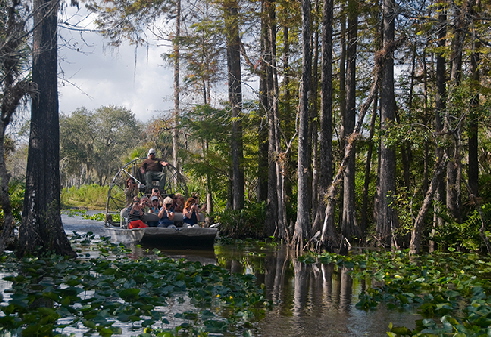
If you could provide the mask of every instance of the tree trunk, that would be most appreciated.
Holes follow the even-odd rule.
[[[436,84],[435,107],[435,130],[437,135],[441,135],[443,132],[443,118],[446,108],[446,99],[447,95],[446,90],[446,74],[445,57],[443,52],[436,54]],[[441,214],[441,205],[445,205],[445,182],[443,179],[437,182],[436,193],[434,207],[433,233],[443,225],[443,219],[436,214]],[[446,11],[443,6],[439,9],[438,22],[439,20],[438,39],[438,46],[442,51],[445,47],[446,43],[446,34],[447,18]],[[444,154],[444,150],[442,146],[437,145],[435,152],[436,159],[440,161]],[[431,252],[436,249],[436,243],[430,240],[429,245],[429,251]]]
[[[265,231],[265,236],[271,236],[277,233],[277,227],[280,216],[279,213],[279,202],[278,185],[281,179],[278,173],[279,157],[278,123],[277,106],[275,102],[276,99],[273,94],[275,89],[274,83],[273,60],[273,40],[273,36],[272,31],[274,31],[274,16],[270,13],[274,10],[275,2],[268,0],[263,1],[263,18],[262,22],[263,26],[262,37],[264,68],[264,90],[265,96],[264,100],[268,123],[268,166],[267,213]]]
[[[444,156],[437,165],[433,178],[430,184],[426,193],[425,198],[415,220],[411,234],[410,247],[410,254],[418,254],[421,252],[421,248],[422,234],[424,226],[424,220],[425,216],[431,205],[433,198],[433,196],[437,188],[439,180],[440,181],[446,165],[447,158]]]
[[[278,214],[276,235],[278,239],[288,240],[290,236],[287,226],[286,201],[285,177],[287,176],[288,161],[289,157],[290,144],[286,144],[285,149],[282,149],[280,133],[279,92],[279,85],[277,68],[276,33],[276,1],[270,1],[268,13],[268,36],[269,48],[271,55],[271,61],[268,72],[269,84],[268,96],[271,103],[271,109],[274,116],[275,132],[275,146],[278,157],[275,163],[276,173],[276,193],[278,210],[277,213]]]
[[[227,34],[226,39],[228,80],[229,98],[232,114],[231,150],[232,164],[232,210],[239,210],[244,208],[244,184],[243,151],[242,128],[241,115],[242,105],[241,82],[240,40],[238,19],[239,11],[237,0],[231,0],[225,3],[225,22]]]
[[[299,110],[298,137],[298,165],[297,169],[298,179],[297,218],[294,229],[292,244],[298,252],[303,249],[304,240],[309,237],[310,221],[310,206],[309,202],[310,196],[309,182],[310,164],[308,149],[310,148],[309,143],[309,100],[311,88],[312,58],[311,35],[310,0],[302,0],[302,56],[303,61]]]
[[[267,91],[267,74],[266,69],[267,65],[265,59],[267,52],[266,48],[268,36],[267,29],[266,7],[269,2],[267,0],[263,0],[262,4],[260,50],[262,56],[260,72],[259,73],[259,94],[258,92],[261,115],[264,116],[259,126],[258,133],[258,166],[256,174],[258,179],[257,186],[257,201],[261,202],[264,201],[269,205],[268,196],[269,184],[268,180],[269,166],[269,121],[268,115],[269,111],[269,107]],[[267,228],[274,226],[267,222],[274,221],[275,214],[272,219],[267,218],[265,224],[266,232],[268,232]],[[263,169],[268,166],[268,170]]]
[[[346,109],[343,118],[343,131],[341,136],[344,141],[354,132],[356,112],[356,65],[357,43],[357,21],[358,17],[357,10],[358,3],[353,0],[348,0],[348,37],[347,58],[346,81]],[[348,159],[344,175],[343,202],[341,229],[342,234],[349,240],[357,235],[356,231],[355,204],[355,154],[356,150],[354,150]]]
[[[451,143],[447,148],[447,153],[449,157],[449,161],[447,166],[446,187],[446,205],[450,213],[456,221],[460,221],[460,205],[461,189],[460,185],[461,157],[461,135],[458,126],[453,125],[452,121],[455,117],[459,121],[461,116],[451,116],[448,110],[445,115],[444,129]],[[452,39],[451,62],[450,82],[452,90],[457,90],[461,83],[462,73],[462,62],[465,34],[466,36],[466,17],[468,13],[470,1],[466,1],[462,6],[455,6],[453,39]]]
[[[412,187],[411,178],[411,172],[412,154],[411,145],[409,141],[405,140],[399,146],[401,154],[401,160],[403,176],[403,185],[408,192]],[[417,51],[416,44],[413,44],[411,50],[411,70],[409,82],[408,105],[410,109],[413,109],[413,105],[415,92],[415,77],[416,69]],[[395,115],[397,124],[401,124],[402,121],[397,109],[396,108]],[[425,182],[423,185],[426,191]]]
[[[374,145],[373,139],[375,132],[375,125],[377,120],[378,112],[377,114],[378,106],[378,98],[377,95],[374,99],[374,105],[372,111],[372,118],[370,124],[370,128],[368,142],[367,157],[365,165],[364,180],[362,199],[361,217],[360,228],[359,228],[362,240],[366,240],[365,239],[366,230],[368,221],[367,221],[369,206],[369,190],[371,179],[371,168]]]
[[[479,172],[478,149],[479,144],[478,142],[479,116],[478,112],[479,108],[479,93],[480,71],[479,69],[480,57],[479,51],[481,44],[476,36],[476,32],[474,30],[472,33],[474,37],[472,41],[476,41],[473,47],[474,51],[471,56],[471,92],[474,94],[471,98],[471,104],[469,118],[468,162],[468,184],[472,193],[475,197],[479,197]],[[474,3],[471,6],[471,17],[475,16]]]
[[[14,225],[14,221],[9,193],[9,186],[10,174],[8,173],[5,161],[5,131],[7,126],[2,118],[0,122],[0,207],[3,212],[3,223],[0,224],[0,254],[2,254],[11,241],[13,243],[14,231],[13,233]]]
[[[343,177],[347,163],[354,150],[354,144],[359,138],[365,115],[375,96],[379,88],[381,75],[380,68],[384,61],[384,57],[376,56],[377,64],[374,72],[375,78],[368,96],[362,105],[359,110],[359,118],[355,130],[347,140],[346,144],[344,157],[339,165],[337,172],[332,181],[328,189],[325,197],[325,201],[327,205],[325,212],[326,216],[324,220],[320,239],[313,243],[317,244],[316,251],[324,250],[333,251],[336,247],[340,249],[345,243],[342,236],[338,235],[335,228],[333,219],[334,215],[334,200]],[[386,53],[382,52],[379,54],[383,55]]]
[[[319,146],[318,142],[319,128],[319,108],[318,104],[320,95],[319,88],[319,59],[321,51],[320,52],[319,37],[319,29],[312,29],[312,67],[311,88],[309,100],[309,140],[310,138],[308,151],[311,162],[311,172],[309,176],[310,186],[310,196],[309,200],[311,213],[310,219],[315,219],[316,209],[318,206],[318,191],[317,193],[318,179],[319,155]],[[312,27],[319,27],[318,18],[321,18],[320,11],[319,0],[313,0],[312,23]]]
[[[59,126],[57,80],[57,19],[58,1],[40,0],[35,0],[33,4],[34,18],[32,79],[38,86],[39,93],[32,100],[30,137],[29,142],[29,152],[26,177],[26,191],[24,201],[22,223],[19,229],[19,256],[38,253],[56,253],[61,255],[76,256],[64,231],[60,213]]]
[[[265,69],[261,69],[259,82],[260,81],[259,97],[261,114],[264,116],[258,130],[258,166],[256,174],[258,179],[257,186],[257,202],[267,201],[268,197],[268,171],[263,169],[269,165],[268,158],[268,148],[269,144],[268,139],[268,134],[269,130],[267,126],[268,122],[267,113],[268,115],[268,107],[266,91]],[[261,39],[261,44],[263,44],[263,39]],[[263,49],[262,45],[260,49]]]
[[[321,226],[325,218],[325,211],[326,207],[325,198],[332,176],[332,108],[332,41],[333,9],[333,0],[324,0],[323,4],[322,27],[322,71],[321,94],[321,102],[319,140],[319,163],[317,193],[319,197],[319,201],[316,207],[316,211],[313,228],[314,233],[321,230]]]
[[[375,59],[374,79],[369,93],[365,101],[359,108],[359,117],[354,131],[348,139],[346,144],[344,157],[339,165],[337,172],[332,181],[328,189],[325,197],[326,207],[326,217],[324,221],[320,239],[314,238],[309,239],[317,245],[316,250],[319,251],[323,249],[331,250],[337,246],[341,249],[344,244],[344,240],[336,232],[332,219],[334,215],[334,200],[340,183],[343,177],[345,168],[352,151],[354,151],[354,144],[360,136],[361,131],[365,116],[379,89],[382,77],[382,71],[386,62],[390,61],[395,50],[403,41],[403,39],[391,44],[385,45],[386,49],[376,52]]]
[[[390,247],[396,245],[394,234],[397,223],[397,219],[394,208],[391,204],[393,200],[392,197],[396,192],[395,175],[396,161],[394,149],[388,145],[386,140],[382,138],[380,153],[379,198],[377,213],[376,232],[377,239],[380,244],[385,247]],[[392,125],[395,119],[395,111],[394,74],[394,64],[393,53],[387,55],[384,63],[382,75],[380,100],[381,112],[381,128],[382,132]],[[395,21],[397,12],[394,0],[383,0],[382,4],[383,14],[383,44],[386,51],[390,45],[394,44],[395,34]]]
[[[346,23],[346,12],[345,3],[343,0],[340,4],[340,40],[339,71],[339,111],[341,117],[346,115],[347,102],[346,101],[346,61],[346,38],[347,34]],[[345,146],[345,140],[340,136],[339,145],[339,150],[343,153]]]
[[[290,45],[289,28],[286,24],[283,28],[283,53],[281,58],[283,63],[282,98],[283,96],[282,105],[282,119],[287,120],[294,120],[296,115],[296,110],[292,105],[293,95],[293,91],[290,84],[290,78],[292,78],[292,72],[290,68]],[[292,192],[292,178],[294,175],[289,173],[294,170],[296,165],[292,160],[292,156],[291,153],[286,153],[284,157],[285,160],[283,164],[283,177],[282,175],[284,193],[283,197],[285,205],[291,200]],[[287,148],[291,148],[291,144],[296,135],[296,129],[285,135],[285,139],[290,139],[289,144],[286,145]],[[288,7],[283,7],[283,16],[287,18],[291,17],[293,15],[289,11]],[[289,233],[291,234],[291,229],[286,219],[285,224],[288,228]],[[291,130],[285,129],[285,133]]]
[[[24,47],[25,42],[23,37],[25,33],[25,21],[18,16],[19,11],[20,1],[12,1],[10,6],[7,10],[7,17],[5,31],[5,42],[0,47],[0,53],[2,62],[1,67],[4,76],[1,85],[1,90],[4,94],[0,96],[0,109],[1,113],[0,128],[0,208],[3,212],[3,222],[0,227],[0,254],[4,252],[5,248],[14,241],[14,221],[9,193],[9,187],[10,175],[7,169],[5,161],[5,133],[7,128],[10,123],[20,101],[26,94],[35,94],[34,86],[18,72],[21,63],[26,55],[19,51]]]
[[[174,66],[174,106],[173,117],[172,146],[172,155],[173,165],[177,170],[177,172],[180,172],[180,166],[178,160],[179,132],[180,100],[180,36],[181,14],[181,0],[176,0],[176,27],[175,36],[173,40]],[[174,181],[175,186],[177,186],[177,181]]]

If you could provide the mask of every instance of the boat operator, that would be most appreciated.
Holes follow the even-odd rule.
[[[143,162],[140,169],[141,173],[144,174],[145,181],[147,190],[151,188],[152,181],[159,180],[159,185],[160,191],[163,192],[165,187],[166,181],[166,176],[163,168],[169,164],[161,159],[155,157],[156,152],[154,148],[150,148],[147,154],[147,158]]]

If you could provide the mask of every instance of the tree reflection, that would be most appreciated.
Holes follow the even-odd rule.
[[[242,246],[238,245],[215,247],[218,263],[232,272],[247,273],[255,275],[259,283],[264,285],[267,299],[273,302],[273,308],[259,324],[258,335],[263,336],[333,337],[338,336],[358,336],[362,335],[379,336],[386,336],[387,327],[389,322],[401,322],[415,321],[411,313],[402,313],[388,310],[383,306],[374,311],[366,312],[356,308],[357,297],[366,287],[366,282],[357,280],[355,283],[350,275],[350,269],[334,264],[310,263],[304,263],[284,245],[274,247],[254,246],[249,243]]]

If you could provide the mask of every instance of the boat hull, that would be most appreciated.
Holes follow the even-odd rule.
[[[149,227],[147,228],[126,229],[118,228],[107,228],[106,231],[111,238],[111,241],[125,243],[148,243],[156,246],[168,248],[180,248],[184,249],[199,248],[212,248],[219,232],[217,228],[169,228]]]

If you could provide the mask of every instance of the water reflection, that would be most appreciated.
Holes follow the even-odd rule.
[[[322,337],[353,336],[387,336],[388,324],[402,325],[412,329],[416,320],[420,317],[412,312],[400,312],[380,306],[374,311],[365,312],[356,308],[359,294],[366,288],[365,282],[351,279],[348,269],[331,264],[304,264],[290,254],[286,246],[270,247],[246,243],[242,245],[216,245],[213,250],[200,251],[190,250],[166,250],[162,247],[132,245],[131,256],[137,258],[154,254],[156,248],[167,256],[178,259],[182,258],[207,264],[218,264],[233,273],[254,274],[260,284],[264,284],[267,297],[274,304],[273,308],[259,324],[256,336]],[[73,227],[80,231],[88,225],[75,223]],[[96,224],[90,230],[98,234]]]
[[[343,268],[330,264],[305,264],[289,254],[288,250],[284,245],[273,249],[267,249],[260,247],[232,247],[222,246],[215,249],[219,263],[232,272],[253,273],[261,283],[265,285],[267,296],[274,304],[274,309],[266,314],[266,318],[259,323],[258,336],[297,336],[301,337],[332,336],[387,336],[388,324],[403,325],[413,329],[415,320],[419,317],[412,312],[399,312],[388,309],[382,306],[375,311],[365,312],[356,308],[359,294],[365,289],[366,283],[352,280],[348,268]]]
[[[160,255],[164,255],[170,258],[178,260],[183,259],[190,261],[196,262],[200,262],[202,264],[217,264],[217,259],[215,253],[213,249],[203,250],[189,250],[169,249],[165,249],[165,247],[161,247],[153,245],[143,244],[145,245],[136,244],[132,244],[128,246],[132,250],[131,257],[136,258],[147,257],[152,255],[156,255],[156,251],[158,251]]]

